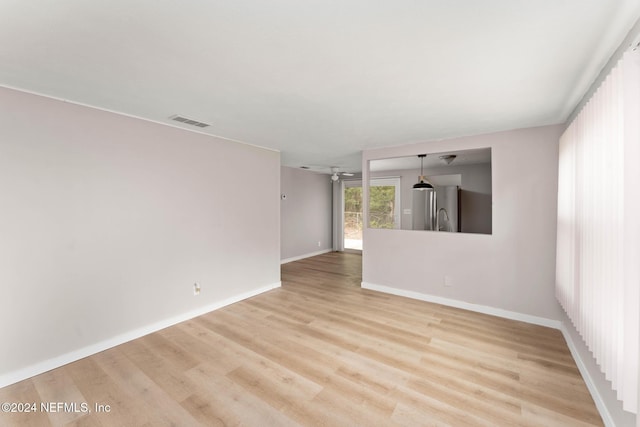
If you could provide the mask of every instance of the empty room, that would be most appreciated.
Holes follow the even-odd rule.
[[[640,167],[640,0],[338,1],[160,1],[0,1],[0,426],[640,426]]]

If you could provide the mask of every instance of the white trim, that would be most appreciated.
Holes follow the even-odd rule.
[[[139,328],[124,333],[103,341],[64,354],[6,374],[0,375],[0,388],[13,384],[86,357],[174,325],[191,319],[229,305],[274,289],[281,286],[281,282],[277,282],[251,291],[242,293],[206,306]]]
[[[281,264],[284,264],[300,260],[311,257],[320,255],[331,252],[334,250],[332,249],[327,249],[319,251],[318,251],[297,256],[281,260]]]
[[[581,374],[599,412],[606,427],[615,427],[615,422],[595,384],[574,343],[573,340],[564,323],[562,321],[560,329],[569,348],[571,354]]]
[[[468,310],[481,313],[493,315],[500,317],[548,327],[560,330],[563,335],[572,356],[603,420],[606,427],[615,427],[615,422],[586,367],[564,323],[558,320],[544,318],[472,303],[405,290],[379,285],[372,284],[367,282],[361,282],[362,288],[376,291],[410,298],[444,305]]]
[[[480,305],[452,299],[416,292],[363,282],[361,284],[362,288],[381,292],[410,298],[439,304],[491,315],[556,329],[561,329],[562,324],[559,320],[555,320],[526,314],[501,309],[488,306]]]

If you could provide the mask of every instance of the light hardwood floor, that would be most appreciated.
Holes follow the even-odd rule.
[[[65,412],[20,414],[0,413],[1,426],[44,425],[98,426],[227,425],[268,426],[312,425],[317,426],[422,426],[584,426],[603,424],[562,336],[557,330],[361,289],[361,259],[360,255],[332,253],[283,265],[282,287],[136,340],[0,390],[0,402],[86,402],[93,411],[95,403],[110,405],[110,413]]]

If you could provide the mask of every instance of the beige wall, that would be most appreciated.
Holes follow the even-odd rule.
[[[296,168],[281,167],[281,191],[287,198],[281,201],[281,260],[296,258],[323,251],[328,251],[332,249],[332,189],[333,185],[330,180],[330,176]]]
[[[492,149],[493,225],[492,235],[430,232],[426,231],[364,229],[363,282],[374,285],[481,305],[559,321],[562,313],[554,295],[555,269],[558,140],[561,130],[561,126],[550,126],[379,149],[365,151],[363,155],[363,168],[372,159],[414,155],[424,152],[439,152],[487,147]],[[453,286],[444,287],[444,276],[449,276]]]
[[[132,118],[7,89],[0,89],[0,319],[0,379],[16,371],[126,335],[137,329],[202,310],[212,305],[280,283],[279,214],[280,165],[278,153]],[[201,295],[194,297],[193,282],[201,284]]]

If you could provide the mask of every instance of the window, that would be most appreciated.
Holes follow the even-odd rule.
[[[400,217],[400,178],[394,177],[392,178],[379,178],[371,179],[369,185],[369,227],[373,228],[394,229],[399,229],[401,224]]]

